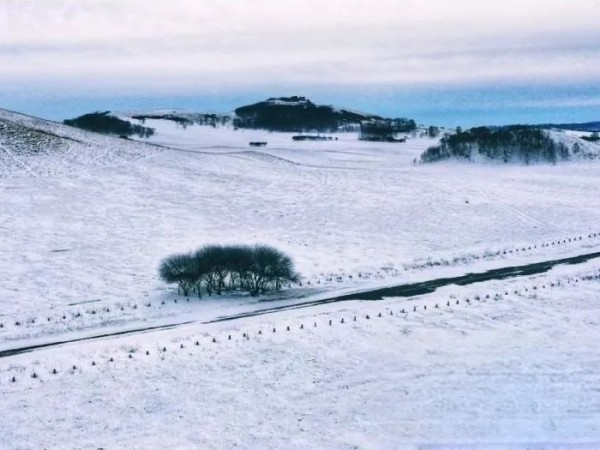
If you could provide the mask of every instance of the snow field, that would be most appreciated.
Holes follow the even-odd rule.
[[[540,448],[553,448],[549,442],[591,443],[598,436],[600,420],[599,356],[595,349],[598,307],[595,297],[600,284],[597,278],[585,281],[582,276],[600,273],[597,263],[587,263],[584,268],[561,267],[545,276],[462,287],[452,286],[437,294],[410,299],[392,299],[376,302],[350,302],[226,323],[190,327],[69,346],[15,356],[2,363],[1,393],[12,413],[0,420],[0,435],[5,442],[19,442],[24,449],[43,442],[49,448],[58,448],[67,439],[76,449],[87,446],[126,447],[281,448],[411,448],[419,443],[485,443],[502,442],[541,443]],[[504,290],[520,294],[486,299],[483,292],[500,293]],[[559,288],[541,289],[567,274]],[[408,305],[417,307],[418,313],[400,314]],[[441,305],[449,297],[461,300],[459,304]]]
[[[207,243],[263,242],[277,246],[292,255],[301,273],[311,280],[353,276],[390,267],[392,271],[437,260],[465,259],[501,248],[586,233],[599,215],[597,186],[588,166],[541,167],[535,173],[527,168],[468,167],[458,174],[449,166],[418,167],[395,165],[397,150],[374,146],[371,153],[385,162],[363,170],[343,168],[318,168],[267,160],[253,152],[234,154],[197,154],[165,151],[126,167],[113,167],[71,177],[20,179],[16,190],[14,180],[2,180],[2,246],[0,272],[7,283],[1,303],[2,314],[16,316],[25,308],[55,307],[99,299],[108,305],[137,298],[160,299],[166,287],[155,277],[159,260],[172,252],[187,251]],[[23,227],[35,216],[35,227]],[[324,152],[308,152],[307,159]],[[582,181],[571,186],[571,176]]]
[[[8,348],[65,334],[81,336],[95,332],[189,320],[206,320],[262,307],[255,299],[239,297],[220,302],[215,298],[171,308],[175,290],[158,280],[156,272],[159,261],[168,254],[192,250],[207,243],[268,243],[290,253],[304,277],[302,286],[266,299],[281,303],[295,296],[312,297],[449,276],[597,251],[600,247],[594,225],[600,217],[600,194],[595,163],[571,163],[561,166],[518,167],[447,164],[414,167],[411,161],[433,141],[415,138],[404,144],[363,143],[352,133],[340,134],[338,141],[294,143],[289,134],[204,127],[177,128],[173,123],[148,123],[157,127],[158,135],[184,150],[155,149],[142,159],[104,167],[73,165],[67,174],[41,177],[12,177],[0,179],[0,276],[4,280],[0,306],[0,346]],[[131,148],[145,144],[106,138],[45,122],[54,134],[83,139]],[[269,140],[269,146],[262,151],[247,150],[247,140]],[[60,162],[62,156],[46,155]]]
[[[411,162],[434,141],[417,138],[402,144],[363,143],[351,134],[339,134],[339,141],[292,143],[290,135],[158,124],[154,143],[177,147],[172,149],[104,137],[1,111],[0,118],[69,139],[57,150],[18,159],[0,150],[0,350],[188,321],[174,328],[87,341],[0,358],[0,400],[5,414],[0,417],[0,448],[161,448],[277,448],[390,449],[466,443],[486,447],[553,448],[562,443],[600,449],[600,357],[597,350],[599,262],[557,267],[545,275],[464,286],[447,286],[427,296],[370,302],[345,302],[208,324],[219,317],[355,291],[596,252],[599,246],[600,192],[598,163],[577,161],[555,166],[517,166],[447,163],[416,166]],[[155,271],[162,257],[210,243],[256,243],[271,244],[290,254],[304,277],[303,286],[258,300],[242,296],[186,301],[158,279]],[[249,140],[268,140],[268,147],[259,151],[246,148]]]
[[[401,316],[405,318],[414,313],[453,311],[453,308],[460,306],[472,306],[520,298],[535,298],[539,295],[553,295],[552,291],[556,290],[560,291],[577,289],[587,283],[597,286],[600,275],[597,262],[583,263],[583,269],[579,266],[575,272],[566,266],[558,266],[549,273],[520,279],[512,279],[507,282],[501,280],[460,287],[453,285],[440,288],[435,293],[422,296],[402,298],[394,302],[370,301],[361,302],[361,314],[356,316],[328,319],[327,325],[331,326],[335,323],[348,323],[363,319],[369,320],[386,316]],[[217,334],[206,332],[201,333],[202,338],[207,338],[211,342],[238,341],[241,333],[241,340],[267,336],[271,333],[301,329],[317,328],[317,321],[292,325],[279,322],[269,322],[258,330],[245,330],[235,327],[233,334],[229,328],[230,323],[244,322],[241,318],[230,322],[224,321],[222,326],[215,322],[189,325],[185,324],[177,328],[186,329],[196,329],[201,325],[203,330],[217,329]],[[287,313],[293,317],[299,314],[301,318],[310,317],[310,313],[295,313],[291,310],[272,313],[264,317],[285,317]],[[332,306],[322,305],[305,309],[309,311],[336,308]],[[261,322],[262,315],[246,319],[251,323],[255,321]],[[347,303],[352,304],[358,302],[340,302],[340,309]],[[394,306],[400,309],[394,311]]]
[[[267,302],[243,296],[205,297],[199,299],[193,295],[187,298],[171,294],[153,302],[151,300],[120,302],[110,304],[98,300],[87,303],[71,305],[63,308],[39,309],[25,316],[10,317],[5,315],[0,318],[0,351],[4,348],[13,348],[20,342],[25,341],[36,344],[58,339],[58,335],[69,334],[70,338],[83,337],[94,334],[94,330],[101,329],[104,334],[137,324],[146,327],[192,320],[197,321],[210,321],[222,316],[245,312],[278,305],[291,304],[325,296],[317,292],[339,289],[336,283],[344,283],[347,292],[363,289],[370,283],[375,288],[400,276],[397,270],[391,273],[389,267],[375,273],[366,272],[344,277],[336,274],[324,279],[314,277],[318,281],[304,280],[305,285],[320,288],[307,297],[307,291],[304,287],[287,290],[283,293],[273,293],[267,298]],[[588,243],[600,237],[600,233],[587,234],[540,244],[540,249],[578,244],[588,240],[587,245],[578,245],[568,250],[575,253],[597,251],[600,245]],[[539,247],[535,244],[518,248],[489,252],[480,256],[470,255],[472,260],[492,258],[526,252],[530,258],[536,258],[535,250]],[[415,271],[445,265],[460,270],[460,264],[465,261],[434,261],[420,266],[404,267],[405,272],[410,269],[412,273],[403,275],[404,282],[417,276],[421,279],[427,279]],[[431,270],[425,273],[433,277]],[[438,277],[444,275],[437,272]],[[545,251],[546,258],[550,255]]]

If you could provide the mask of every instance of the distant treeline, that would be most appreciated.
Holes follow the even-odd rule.
[[[416,131],[417,125],[414,120],[405,118],[397,118],[393,119],[374,119],[362,121],[360,125],[360,139],[367,141],[403,142],[406,139],[398,139],[394,136],[398,133],[410,133]]]
[[[553,123],[539,125],[538,127],[546,129],[557,129],[578,131],[585,132],[600,132],[600,120],[595,122],[578,123],[574,123],[552,124]]]
[[[128,121],[109,115],[109,111],[97,112],[86,114],[76,118],[64,120],[64,124],[94,132],[128,137],[135,135],[145,138],[152,136],[155,133],[154,129],[139,125],[135,125]]]
[[[246,291],[255,296],[273,289],[279,290],[285,282],[299,282],[299,276],[295,271],[291,258],[275,248],[267,246],[229,246],[209,245],[201,248],[195,252],[186,254],[178,254],[167,257],[160,263],[159,274],[162,280],[168,283],[176,283],[178,287],[178,292],[186,296],[193,292],[197,293],[199,297],[204,293],[210,295],[215,293],[219,295],[226,291]]]
[[[540,128],[528,126],[515,125],[495,128],[485,127],[478,127],[463,131],[458,129],[456,133],[444,136],[438,145],[430,147],[421,155],[421,162],[431,162],[446,159],[453,157],[472,160],[479,156],[485,157],[494,160],[522,162],[528,164],[532,162],[539,161],[555,163],[560,160],[569,159],[569,149],[565,144],[555,141],[545,132]]]
[[[140,120],[143,124],[147,120],[167,120],[172,121],[183,127],[184,129],[194,124],[201,125],[206,125],[214,127],[226,125],[231,122],[231,118],[226,115],[221,115],[209,113],[190,113],[184,114],[170,113],[164,114],[152,113],[150,114],[141,114],[131,115],[132,119]]]

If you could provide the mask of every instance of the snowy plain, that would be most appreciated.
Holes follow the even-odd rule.
[[[411,299],[342,303],[246,320],[185,328],[60,348],[17,356],[2,364],[0,389],[4,409],[11,412],[0,420],[0,445],[7,448],[191,448],[329,449],[460,448],[597,448],[600,429],[600,356],[597,351],[599,263],[576,268],[561,268],[533,279],[446,288],[443,292]]]
[[[554,166],[447,163],[420,166],[412,163],[434,140],[416,137],[403,144],[365,143],[352,133],[339,133],[334,141],[297,143],[287,134],[192,126],[184,129],[169,121],[145,120],[158,133],[146,143],[101,137],[70,128],[2,111],[0,119],[55,135],[56,149],[15,158],[11,141],[1,142],[0,163],[0,350],[38,343],[151,325],[197,321],[174,329],[68,345],[0,359],[0,398],[10,415],[0,420],[0,447],[103,448],[399,448],[429,443],[580,444],[591,448],[600,441],[597,301],[598,281],[591,280],[530,297],[521,293],[499,301],[488,300],[467,307],[463,300],[477,290],[504,291],[539,280],[596,273],[600,263],[563,267],[538,277],[453,288],[416,299],[392,299],[381,302],[351,302],[209,325],[197,323],[276,304],[359,289],[442,277],[599,251],[600,211],[600,163],[578,160]],[[157,279],[156,269],[161,258],[173,252],[188,251],[207,243],[269,243],[291,254],[303,278],[303,286],[260,301],[244,297],[187,301]],[[462,306],[431,311],[436,301],[442,307],[451,294]],[[429,313],[399,314],[401,309],[428,304]],[[249,149],[248,141],[268,141],[267,148]],[[253,334],[250,340],[240,337],[244,329]],[[336,321],[335,331],[327,324],[330,317]],[[355,316],[363,320],[341,326]],[[284,334],[287,322],[295,332]]]

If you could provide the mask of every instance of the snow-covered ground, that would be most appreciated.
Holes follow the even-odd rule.
[[[356,281],[360,272],[403,282],[412,275],[403,269],[416,263],[457,258],[474,263],[487,252],[532,245],[597,230],[600,217],[600,184],[596,181],[600,166],[592,163],[572,163],[554,166],[473,165],[454,163],[414,166],[411,161],[432,142],[427,139],[413,139],[402,145],[358,142],[355,135],[341,135],[338,141],[293,143],[287,134],[257,132],[235,132],[226,128],[188,127],[178,141],[173,134],[169,139],[189,151],[155,149],[144,159],[82,171],[76,166],[68,174],[42,177],[8,176],[0,178],[2,250],[0,254],[0,275],[5,282],[0,312],[11,317],[24,312],[98,300],[100,304],[160,299],[172,291],[157,280],[156,269],[161,258],[173,252],[186,251],[212,242],[270,243],[289,253],[312,286],[330,283],[336,288]],[[557,251],[580,252],[580,242],[536,251],[536,257],[554,256]],[[499,265],[523,262],[528,251],[496,257]],[[168,122],[160,128],[150,120],[145,124],[158,127],[157,142],[178,126]],[[267,149],[248,149],[247,141],[257,139],[269,141]],[[112,144],[141,145],[114,138]],[[582,245],[592,246],[597,242],[586,240]],[[198,154],[190,142],[197,142]]]
[[[88,132],[56,123],[0,109],[0,179],[8,179],[17,180],[22,177],[29,178],[63,176],[70,177],[103,167],[122,165],[150,155],[157,151],[155,147]]]
[[[350,302],[232,322],[184,328],[84,344],[20,355],[1,362],[0,391],[4,413],[0,421],[0,445],[4,448],[248,448],[273,449],[285,448],[378,449],[414,448],[422,444],[471,444],[475,448],[504,448],[532,448],[567,448],[557,443],[581,444],[578,448],[596,448],[600,441],[600,356],[597,349],[599,305],[597,301],[599,262],[572,268],[561,268],[534,278],[449,288],[438,293],[413,299],[392,299],[376,302]]]
[[[344,303],[210,325],[199,324],[222,316],[264,307],[266,302],[244,297],[185,301],[157,279],[156,269],[162,257],[210,243],[269,243],[291,254],[304,278],[302,287],[266,298],[274,305],[359,289],[429,279],[600,251],[600,162],[575,161],[557,165],[515,166],[450,162],[414,166],[413,160],[434,141],[416,137],[403,144],[360,142],[353,133],[337,134],[338,141],[293,142],[290,134],[192,126],[184,129],[169,121],[145,120],[158,131],[149,144],[102,137],[0,110],[4,122],[46,132],[58,150],[15,156],[9,140],[0,143],[0,350],[115,331],[189,321],[196,322],[174,329],[68,345],[0,359],[0,399],[9,415],[0,420],[0,448],[56,447],[69,441],[74,447],[293,448],[396,448],[416,442],[600,442],[598,396],[596,298],[599,281],[576,282],[576,288],[556,287],[532,299],[523,293],[449,308],[444,305],[450,293],[463,300],[476,289],[503,292],[534,281],[523,279],[458,288],[415,299]],[[597,271],[597,262],[562,268],[540,278],[552,279]],[[399,315],[407,303],[430,306],[426,313]],[[267,148],[249,149],[248,141],[268,141]],[[246,329],[253,334],[249,341],[239,337]]]

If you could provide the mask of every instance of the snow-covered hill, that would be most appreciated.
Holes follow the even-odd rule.
[[[579,160],[600,159],[600,141],[592,142],[581,138],[581,134],[588,135],[590,133],[583,133],[566,130],[567,131],[560,131],[554,130],[549,132],[551,136],[555,141],[564,143],[569,149],[571,159]]]
[[[6,283],[1,307],[4,314],[26,315],[29,310],[64,307],[69,304],[92,300],[108,305],[148,298],[155,302],[171,292],[156,277],[156,267],[163,256],[210,243],[268,243],[291,254],[312,290],[334,290],[359,283],[403,281],[438,265],[468,267],[479,262],[480,255],[591,231],[600,217],[596,163],[530,167],[468,166],[450,163],[424,167],[411,162],[434,140],[416,137],[403,144],[361,142],[354,133],[339,133],[334,141],[295,142],[290,134],[193,125],[185,128],[170,120],[147,119],[145,124],[158,130],[148,141],[164,147],[99,135],[3,111],[4,120],[21,127],[22,133],[3,137],[8,152],[1,153],[4,161],[19,153],[20,165],[4,164],[2,187],[3,237],[0,272]],[[30,134],[49,136],[58,147],[39,146],[39,151],[24,152],[20,150]],[[579,251],[573,243],[565,250],[538,250],[517,256],[519,260]],[[259,150],[248,147],[248,141],[268,141],[268,146]],[[501,265],[518,255],[503,254],[491,263]],[[36,223],[35,234],[23,223]]]
[[[156,147],[87,132],[60,124],[0,109],[0,178],[11,178],[21,176],[39,176],[65,174],[75,174],[89,169],[122,164],[155,154],[157,151]]]
[[[570,132],[551,130],[544,130],[540,128],[520,125],[514,125],[499,128],[483,127],[478,127],[454,133],[447,133],[440,140],[440,144],[429,147],[420,157],[420,163],[430,163],[445,160],[453,160],[463,162],[514,164],[563,163],[567,161],[596,159],[600,158],[600,142],[587,139]]]
[[[212,325],[200,324],[227,315],[360,289],[429,279],[600,251],[600,162],[582,159],[559,165],[467,165],[449,162],[428,166],[412,163],[435,140],[413,137],[403,144],[362,142],[352,133],[337,133],[338,141],[294,142],[290,134],[195,125],[184,127],[171,120],[147,119],[145,124],[158,130],[146,143],[106,137],[2,110],[0,200],[0,350],[184,322],[194,322],[177,328],[69,345],[0,359],[0,399],[10,413],[0,420],[0,447],[95,447],[306,448],[397,448],[405,443],[574,440],[587,443],[598,434],[595,338],[598,334],[594,302],[598,281],[592,278],[571,291],[563,286],[543,295],[532,288],[598,273],[598,262],[558,268],[547,276],[453,288],[418,298],[331,305]],[[180,297],[155,274],[160,260],[169,253],[187,251],[208,243],[267,243],[291,255],[303,277],[303,286],[259,300],[242,296],[197,299]],[[476,294],[518,291],[500,301],[491,298],[468,307],[464,302]],[[400,313],[408,305],[422,308],[416,316]],[[249,141],[268,141],[265,148],[249,148]],[[460,299],[460,307],[434,308]]]

